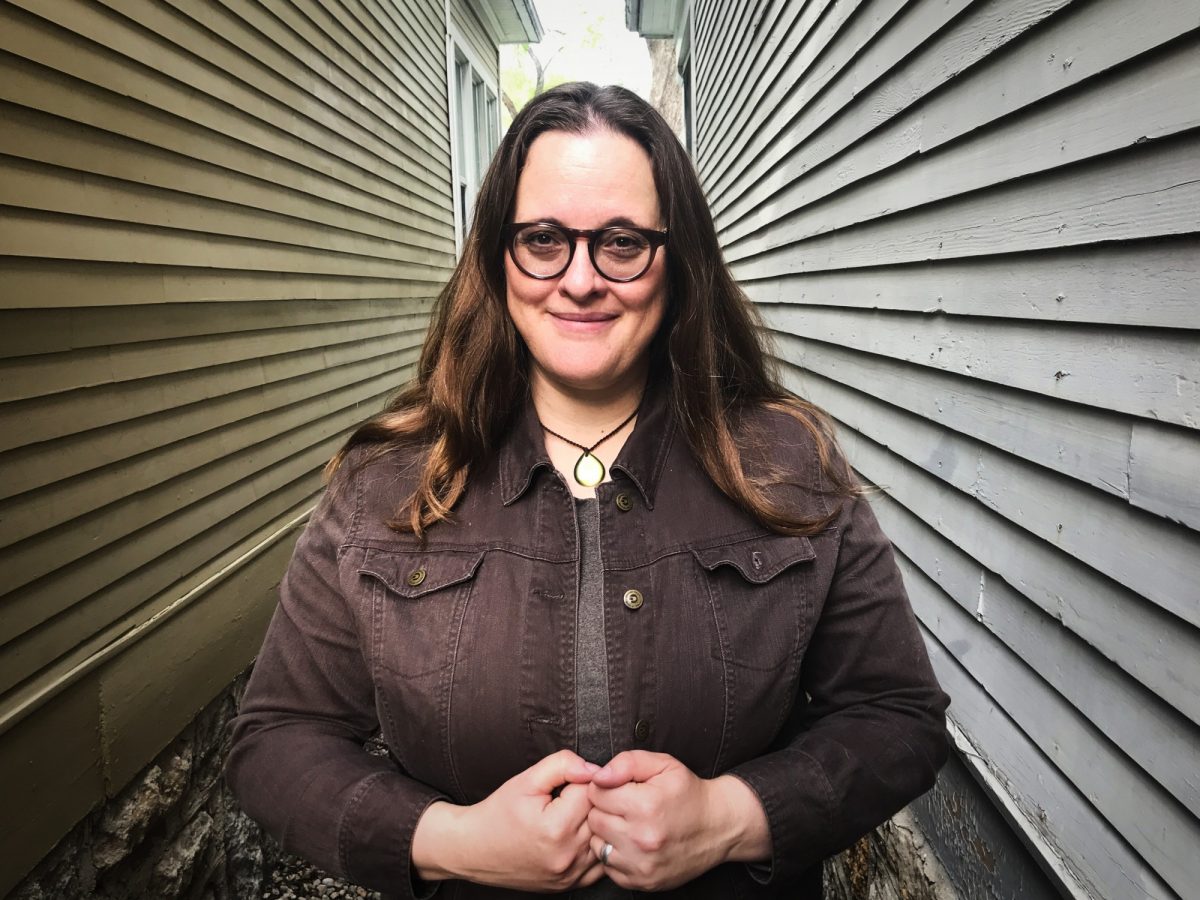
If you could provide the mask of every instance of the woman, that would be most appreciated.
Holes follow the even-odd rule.
[[[356,432],[331,464],[332,484],[298,545],[235,729],[228,778],[245,807],[291,849],[353,880],[401,897],[425,896],[488,897],[573,889],[580,896],[624,896],[627,890],[671,890],[685,897],[820,897],[820,863],[928,788],[945,757],[944,706],[888,546],[854,484],[819,411],[785,393],[769,375],[752,311],[722,262],[715,231],[691,164],[664,120],[624,89],[573,83],[539,95],[516,117],[484,182],[463,257],[439,302],[414,384]],[[365,754],[361,743],[380,729],[391,759]]]

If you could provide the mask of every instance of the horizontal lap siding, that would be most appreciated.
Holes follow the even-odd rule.
[[[296,0],[290,3],[6,3],[0,14],[0,598],[0,744],[21,749],[49,721],[88,726],[75,715],[39,713],[89,685],[101,732],[72,765],[101,776],[81,803],[15,808],[0,823],[4,845],[19,830],[21,853],[4,861],[0,894],[103,792],[117,791],[253,655],[290,542],[321,485],[320,469],[346,435],[412,373],[433,301],[454,263],[443,3],[430,0]],[[169,670],[186,657],[195,671],[159,678],[150,692],[127,683],[131,673]],[[186,606],[191,630],[155,627]]]
[[[771,333],[785,383],[832,414],[856,469],[881,488],[875,509],[893,541],[937,668],[954,699],[950,714],[963,748],[1066,889],[1104,895],[1187,896],[1200,881],[1200,750],[1200,241],[1196,159],[1200,157],[1200,10],[1187,1],[951,0],[947,2],[772,0],[753,4],[699,3],[696,14],[697,161],[728,259]]]
[[[492,44],[486,28],[477,15],[464,0],[452,0],[449,6],[450,23],[460,37],[465,40],[474,54],[486,67],[484,74],[496,85],[499,81],[499,56],[492,48]]]

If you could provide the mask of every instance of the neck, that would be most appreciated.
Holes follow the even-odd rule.
[[[616,426],[636,408],[644,391],[647,372],[639,371],[619,384],[597,390],[584,390],[554,382],[535,370],[531,379],[531,392],[535,408],[543,424],[582,443],[590,443]]]
[[[576,467],[581,457],[580,445],[594,448],[590,455],[603,464],[605,481],[609,479],[608,471],[631,431],[635,422],[629,416],[638,406],[645,386],[646,373],[642,372],[626,383],[605,391],[578,391],[555,383],[535,371],[531,386],[534,405],[542,425],[546,430],[545,445],[552,462],[575,497],[595,496],[594,488],[576,479]]]

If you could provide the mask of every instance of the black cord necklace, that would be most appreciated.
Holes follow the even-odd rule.
[[[602,482],[606,473],[605,465],[592,453],[595,449],[621,431],[637,414],[640,408],[640,399],[638,406],[614,429],[588,447],[552,430],[539,421],[544,431],[562,441],[583,451],[573,467],[573,476],[577,483],[586,487],[594,487]]]

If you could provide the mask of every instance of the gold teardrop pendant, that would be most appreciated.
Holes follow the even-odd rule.
[[[575,479],[581,486],[594,487],[603,481],[605,474],[605,468],[598,458],[586,451],[579,458],[574,467],[573,474]]]

